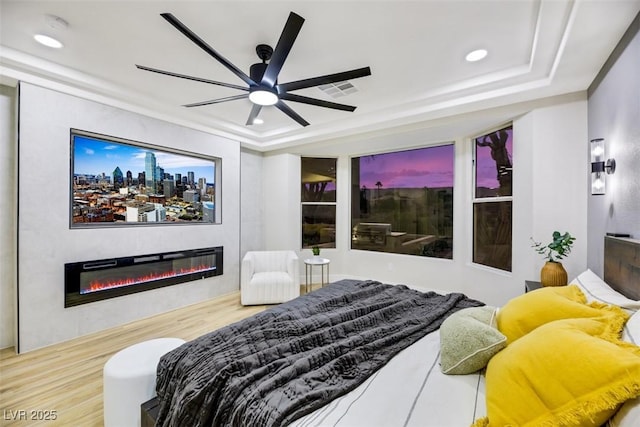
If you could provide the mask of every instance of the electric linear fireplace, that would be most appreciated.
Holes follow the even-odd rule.
[[[223,274],[223,246],[198,249],[89,261],[65,264],[65,308],[92,302],[177,284],[206,278]]]

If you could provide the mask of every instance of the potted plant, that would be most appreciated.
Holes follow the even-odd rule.
[[[572,245],[576,239],[567,232],[563,234],[555,230],[552,235],[552,240],[549,244],[545,245],[541,242],[537,242],[531,239],[533,243],[532,247],[547,260],[541,271],[541,284],[544,286],[562,286],[567,285],[568,278],[567,273],[560,261],[568,256],[571,251]]]
[[[319,258],[320,254],[320,250],[319,246],[315,245],[313,246],[312,247],[312,251],[314,258]]]

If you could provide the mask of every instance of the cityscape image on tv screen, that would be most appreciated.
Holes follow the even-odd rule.
[[[161,149],[143,144],[80,131],[71,130],[72,178],[71,227],[99,226],[108,224],[123,225],[192,223],[214,223],[216,216],[215,198],[216,194],[215,171],[217,158],[201,157],[194,154]]]

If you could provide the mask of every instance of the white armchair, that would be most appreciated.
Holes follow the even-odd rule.
[[[273,304],[285,302],[300,296],[299,269],[299,262],[295,251],[250,251],[243,257],[241,268],[241,305]]]

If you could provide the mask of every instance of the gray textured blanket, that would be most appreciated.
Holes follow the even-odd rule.
[[[279,426],[284,425],[323,406],[330,401],[354,389],[399,352],[438,327],[447,316],[462,308],[484,305],[461,294],[440,295],[432,292],[422,293],[403,286],[384,285],[378,282],[343,280],[203,336],[185,344],[161,358],[158,368],[157,390],[160,408],[156,426]]]

